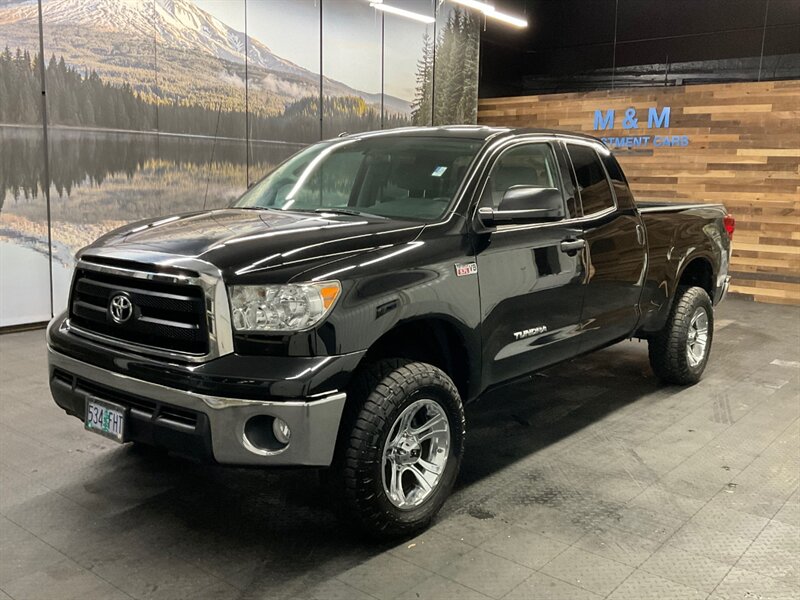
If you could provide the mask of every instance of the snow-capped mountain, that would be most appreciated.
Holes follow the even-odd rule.
[[[190,0],[45,0],[42,4],[46,54],[63,54],[68,63],[81,69],[94,69],[111,81],[124,82],[132,70],[153,68],[153,52],[169,55],[158,67],[168,69],[168,75],[159,82],[161,92],[177,98],[189,86],[195,93],[205,85],[219,96],[219,84],[206,83],[211,79],[219,79],[221,69],[227,70],[226,79],[245,63],[245,47],[254,87],[272,90],[277,98],[287,102],[309,94],[319,82],[319,75],[273,53],[267,45],[229,26],[214,16],[199,8]],[[11,46],[19,45],[33,51],[37,51],[38,5],[30,0],[0,0],[0,40]],[[359,95],[370,103],[380,103],[380,95],[361,92],[343,83],[325,78],[326,95]],[[408,101],[386,96],[387,107],[398,112],[408,112]],[[209,59],[216,59],[227,66],[210,73],[214,66]],[[184,65],[176,57],[186,57]]]
[[[97,32],[109,32],[136,37],[152,37],[157,34],[158,43],[166,47],[195,52],[201,52],[235,63],[244,63],[245,33],[232,28],[187,0],[46,0],[43,4],[43,21],[49,29],[65,26],[85,28]],[[305,70],[291,62],[273,54],[267,46],[251,37],[247,43],[250,63],[269,70],[300,74]],[[10,2],[6,8],[0,2],[0,23],[7,22],[36,27],[38,20],[36,3],[20,2]]]

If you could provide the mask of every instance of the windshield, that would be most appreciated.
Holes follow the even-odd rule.
[[[372,138],[334,140],[313,145],[290,158],[258,183],[232,205],[241,208],[268,208],[297,211],[323,211],[327,210],[368,214],[391,218],[428,221],[437,219],[444,214],[469,165],[483,143],[479,140],[414,137],[393,137],[377,136]]]

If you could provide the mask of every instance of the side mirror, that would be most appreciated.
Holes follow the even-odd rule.
[[[477,215],[478,222],[485,228],[489,229],[503,223],[532,223],[554,221],[563,219],[566,215],[561,191],[555,188],[548,188],[524,186],[515,186],[506,191],[497,210],[490,207],[479,207]]]

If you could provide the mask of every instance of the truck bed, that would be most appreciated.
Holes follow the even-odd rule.
[[[680,203],[665,201],[636,202],[647,232],[648,246],[648,282],[651,287],[644,289],[642,297],[642,317],[640,328],[645,331],[654,331],[661,328],[666,319],[677,282],[676,278],[684,270],[686,257],[697,253],[697,248],[703,246],[707,250],[703,253],[708,263],[708,276],[728,272],[728,257],[729,239],[725,233],[723,219],[728,212],[722,204],[702,203]],[[711,280],[709,285],[713,291],[721,284],[719,280]],[[711,294],[715,303],[720,299],[719,295]]]
[[[636,201],[637,207],[640,213],[646,214],[655,213],[672,213],[692,209],[707,209],[705,208],[717,209],[725,213],[726,210],[722,204],[708,203],[689,203],[666,201]]]

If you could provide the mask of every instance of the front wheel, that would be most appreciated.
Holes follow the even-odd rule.
[[[665,382],[683,385],[696,383],[700,378],[707,364],[713,337],[714,316],[712,303],[705,289],[695,287],[680,287],[665,327],[649,340],[649,355],[651,366],[655,374]]]
[[[374,537],[387,538],[409,535],[427,526],[449,495],[459,471],[464,446],[465,424],[462,404],[456,387],[444,372],[429,364],[398,359],[378,361],[362,371],[352,389],[343,420],[333,473],[340,488],[347,511],[366,533]]]

